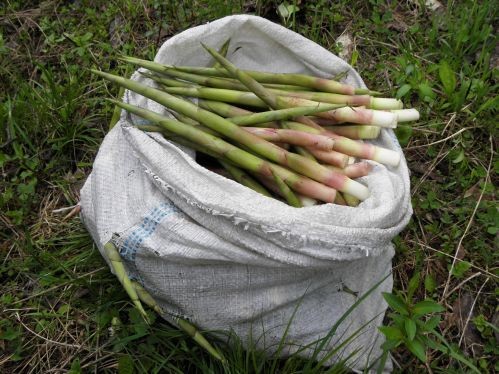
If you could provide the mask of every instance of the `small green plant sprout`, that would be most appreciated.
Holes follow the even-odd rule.
[[[295,4],[290,4],[287,2],[283,2],[278,6],[277,11],[286,26],[288,27],[291,25],[294,27],[295,22],[294,21],[295,14],[301,9]]]
[[[427,363],[427,356],[426,352],[430,349],[436,350],[448,355],[457,361],[465,365],[474,372],[480,372],[475,366],[451,347],[444,338],[438,331],[438,327],[441,319],[440,313],[446,309],[431,298],[416,302],[413,295],[420,285],[420,274],[416,273],[410,280],[406,292],[399,291],[395,294],[389,293],[383,293],[383,297],[393,311],[387,315],[392,321],[392,325],[379,327],[379,330],[385,335],[386,340],[383,346],[384,351],[387,352],[403,344],[408,350],[422,362]]]

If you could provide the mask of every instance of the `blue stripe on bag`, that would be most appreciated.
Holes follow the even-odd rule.
[[[136,254],[144,240],[151,236],[154,232],[159,224],[167,217],[180,211],[172,202],[164,202],[150,211],[144,218],[142,222],[127,238],[123,243],[120,249],[120,254],[128,263],[129,267],[130,277],[136,279],[140,279],[136,267],[135,262]]]

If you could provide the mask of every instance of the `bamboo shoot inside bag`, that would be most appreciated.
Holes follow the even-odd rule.
[[[123,112],[120,120],[105,138],[94,163],[93,170],[81,192],[82,219],[100,250],[109,240],[115,244],[126,265],[129,276],[138,281],[153,297],[165,312],[164,318],[173,321],[172,315],[187,318],[203,330],[233,330],[246,345],[253,341],[259,349],[275,350],[291,319],[284,356],[327,335],[332,326],[358,298],[391,272],[391,260],[394,253],[391,241],[406,225],[412,213],[408,168],[392,129],[382,128],[379,138],[368,142],[399,152],[403,158],[397,168],[376,164],[368,176],[358,179],[369,188],[371,196],[356,207],[326,204],[302,208],[293,208],[277,200],[267,197],[208,170],[196,163],[193,151],[167,141],[160,134],[146,133],[134,127],[141,119]],[[155,58],[157,62],[174,65],[210,66],[213,60],[200,46],[199,41],[216,48],[231,38],[227,56],[238,68],[275,72],[301,73],[327,77],[347,71],[346,83],[365,89],[362,79],[348,64],[311,41],[270,21],[255,16],[231,16],[182,32],[164,43]],[[392,282],[391,275],[344,320],[326,348],[334,347],[364,325],[363,332],[341,350],[342,358],[358,350],[351,363],[353,369],[362,370],[380,355],[383,339],[377,328],[382,322],[386,306],[380,292],[391,292]],[[168,113],[161,105],[127,90],[123,101],[163,114]],[[136,72],[131,78],[154,86],[148,78]],[[305,358],[313,353],[310,349],[300,352]],[[335,354],[327,363],[339,358]]]

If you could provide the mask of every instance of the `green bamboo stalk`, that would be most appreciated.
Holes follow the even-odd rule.
[[[241,169],[234,165],[229,162],[219,159],[219,163],[229,172],[236,181],[245,186],[268,197],[273,197],[262,185],[252,178],[246,173]],[[230,41],[230,37],[222,46],[218,52],[225,57],[227,53]],[[216,68],[220,68],[221,66],[218,61],[215,60],[213,67]],[[177,118],[181,121],[183,119]],[[191,74],[185,73],[187,75]],[[182,122],[189,123],[184,121]]]
[[[348,206],[355,207],[359,205],[360,204],[360,200],[349,194],[344,193],[343,196]]]
[[[239,69],[229,61],[212,49],[201,43],[204,48],[229,72],[231,76],[237,79],[242,83],[267,105],[272,109],[276,110],[296,106],[300,106],[306,99],[296,98],[280,97],[274,94],[269,90],[265,88],[255,79],[245,72]],[[306,121],[306,116],[297,116],[296,121]],[[311,102],[311,106],[319,107],[324,105],[323,104]],[[322,115],[335,112],[334,110],[329,112],[325,112],[317,113],[317,115]]]
[[[345,154],[334,150],[328,152],[324,152],[319,150],[313,149],[309,149],[301,147],[296,147],[297,152],[303,156],[313,160],[317,160],[327,163],[327,164],[336,166],[342,169],[347,165],[349,157]],[[307,126],[301,123],[289,121],[282,121],[281,123],[284,128],[299,130],[306,132],[309,132],[313,134],[325,134],[325,131],[321,131],[317,129]]]
[[[200,126],[200,123],[194,120],[189,117],[183,115],[179,113],[173,111],[172,114],[179,122],[182,122],[191,125],[196,126]]]
[[[227,54],[230,43],[231,38],[228,38],[223,44],[220,48],[218,52],[223,56],[225,57]],[[216,59],[212,67],[215,68],[220,68],[221,66]]]
[[[251,92],[238,91],[225,89],[205,87],[200,86],[198,87],[190,86],[192,87],[169,87],[163,86],[161,90],[172,95],[179,95],[187,97],[195,97],[214,101],[218,101],[260,108],[267,108],[266,104]]]
[[[352,86],[331,80],[301,74],[283,73],[273,73],[245,70],[243,71],[261,83],[268,83],[287,84],[313,88],[319,91],[351,95],[356,94],[369,94],[376,95],[378,92],[365,89],[359,89]],[[200,75],[220,77],[230,77],[229,73],[221,69],[197,67],[163,65],[158,63],[126,56],[120,58],[121,60],[138,65],[157,72],[162,73],[172,69]]]
[[[110,262],[116,276],[122,285],[132,301],[135,306],[144,319],[148,321],[147,313],[146,313],[132,284],[130,279],[128,277],[124,264],[120,255],[115,245],[111,242],[107,242],[104,246],[104,252],[107,258]]]
[[[215,358],[220,361],[225,361],[225,360],[218,350],[211,345],[197,328],[192,324],[186,320],[176,316],[170,315],[174,321],[178,326],[182,330],[192,337],[195,342],[204,349]],[[130,281],[135,290],[140,300],[150,307],[157,313],[162,316],[163,311],[147,290],[144,289],[139,283],[135,281]]]
[[[337,193],[337,194],[336,198],[335,203],[339,205],[347,205],[347,204],[344,198],[342,193]]]
[[[276,173],[292,188],[297,192],[325,202],[333,202],[336,192],[334,189],[308,178],[299,175],[285,168],[262,159],[214,136],[206,133],[193,126],[188,125],[162,116],[150,111],[127,104],[110,100],[130,112],[142,117],[164,128],[168,131],[185,138],[190,141],[199,144],[213,152],[226,158],[241,168],[268,176],[272,178],[272,173]],[[264,142],[264,141],[256,137],[257,141]]]
[[[313,127],[296,122],[290,121],[286,121],[287,126],[292,129],[316,134],[320,134],[332,137],[335,141],[334,149],[339,152],[351,156],[366,159],[373,160],[386,165],[393,166],[397,166],[400,161],[400,156],[397,152],[370,144],[371,143],[362,143],[339,135],[325,129],[317,125],[319,127]]]
[[[335,142],[329,137],[321,135],[312,134],[305,132],[287,129],[264,128],[252,127],[244,127],[245,130],[254,134],[261,138],[274,143],[285,143],[298,146],[312,148],[324,151],[332,151]]]
[[[141,284],[136,281],[131,281],[131,283],[140,300],[145,304],[147,305],[157,313],[162,316],[163,312],[160,307],[147,290],[144,289]]]
[[[252,77],[243,71],[238,69],[226,59],[215,51],[201,43],[206,50],[235,78],[239,80],[272,109],[277,109],[282,108],[282,104],[278,100],[277,96],[265,88]],[[389,113],[370,110],[355,109],[347,107],[326,112],[317,113],[318,117],[326,115],[331,118],[333,118],[339,122],[346,121],[357,123],[363,123],[383,125],[387,122],[396,124],[396,115]],[[307,118],[303,116],[298,116],[297,120],[309,122]],[[340,187],[335,186],[338,190],[343,191]],[[310,152],[315,156],[314,152]]]
[[[299,91],[292,91],[276,89],[270,89],[271,92],[279,96],[285,96],[296,97],[324,103],[343,104],[351,106],[365,106],[372,109],[384,110],[401,109],[403,105],[401,101],[393,98],[380,98],[367,95],[346,95],[321,92]],[[237,88],[230,88],[233,89],[239,89]],[[229,88],[231,87],[224,87]]]
[[[219,158],[219,162],[232,176],[236,181],[245,186],[268,197],[273,197],[262,185],[252,178],[246,173],[241,169],[235,166],[229,162],[224,161]]]
[[[316,158],[309,152],[306,148],[298,146],[294,146],[295,151],[302,156],[309,159],[314,161],[317,162]],[[291,129],[287,125],[285,121],[284,121],[279,122],[279,123],[283,129]],[[303,200],[302,203],[303,205]]]
[[[313,91],[313,88],[307,87],[298,86],[298,85],[271,83],[262,83],[263,86],[269,89],[276,89],[286,91]]]
[[[285,198],[282,190],[278,186],[274,178],[271,178],[256,174],[253,173],[254,177],[259,180],[261,184],[267,188],[270,191],[283,198]],[[305,195],[296,194],[296,196],[300,201],[302,207],[307,207],[317,205],[318,201]]]
[[[367,109],[364,107],[346,107],[345,104],[337,104],[336,108],[332,110],[322,110],[326,106],[335,104],[322,103],[302,98],[287,96],[275,96],[270,100],[277,105],[273,109],[281,109],[304,106],[305,107],[312,107],[317,109],[317,116],[330,120],[332,124],[347,122],[393,128],[397,127],[397,114],[386,111]],[[177,95],[207,99],[235,104],[251,106],[257,108],[267,108],[267,103],[265,102],[255,94],[250,92],[204,87],[201,86],[197,87],[163,87],[162,90],[173,95]],[[295,120],[301,122],[302,116],[298,116]],[[271,98],[273,93],[267,91]]]
[[[150,78],[155,80],[160,83],[173,86],[179,86],[175,82],[171,83],[173,79],[165,77],[174,77],[193,84],[207,87],[229,89],[243,91],[248,91],[248,88],[236,79],[224,77],[225,78],[198,75],[184,72],[172,69],[159,73],[162,76],[144,73]],[[310,92],[304,87],[290,85],[272,84],[263,84],[264,87],[287,93],[295,91],[306,92]],[[182,82],[186,86],[190,84]]]
[[[249,91],[243,84],[238,81],[234,79],[228,78],[224,78],[210,77],[192,74],[174,70],[169,70],[168,72],[162,74],[169,76],[184,80],[184,81],[191,82],[197,85],[206,87],[226,89],[242,91]],[[165,79],[159,78],[158,79],[159,82],[163,81],[167,84]],[[282,90],[285,92],[289,92],[288,90]]]
[[[110,262],[115,274],[139,312],[147,322],[149,320],[146,313],[142,306],[141,301],[150,307],[156,312],[162,316],[163,312],[157,303],[152,297],[138,282],[130,280],[126,273],[122,259],[113,243],[109,242],[104,245],[105,255]],[[179,318],[175,318],[178,326],[185,331],[203,348],[214,357],[221,361],[225,360],[220,354],[204,337],[195,327],[188,322]]]
[[[135,125],[134,127],[139,129],[145,132],[157,132],[161,133],[166,132],[162,127],[156,125],[146,124],[141,124],[139,125]],[[173,133],[168,133],[171,134]]]
[[[337,172],[345,175],[351,178],[357,178],[361,177],[366,176],[372,171],[373,167],[372,165],[364,161],[361,162],[353,163],[345,166],[344,168],[336,167],[338,166],[327,165],[328,168]]]
[[[237,68],[225,58],[221,55],[211,48],[202,43],[200,44],[228,71],[232,77],[237,79],[252,92],[257,96],[272,109],[279,109],[278,104],[276,99],[276,95],[272,94],[269,90],[263,87],[260,83],[244,72]]]
[[[330,120],[332,125],[340,123],[349,122],[357,124],[370,125],[391,128],[397,128],[397,114],[387,111],[368,109],[364,107],[342,107],[334,110],[323,112],[318,112],[316,116]],[[309,101],[306,99],[286,97],[284,106],[297,106],[298,104],[293,103],[291,99],[301,100],[299,105],[312,106],[317,105],[317,103],[313,101]],[[298,118],[296,121],[301,122]],[[285,98],[280,96],[279,98]]]
[[[186,320],[177,317],[176,321],[177,325],[202,347],[210,353],[214,357],[222,362],[226,362],[226,360],[206,339],[195,326],[190,323]]]
[[[109,126],[109,130],[111,130],[116,124],[120,119],[121,113],[121,108],[117,106],[114,107],[114,108],[112,117]],[[123,98],[125,90],[125,88],[124,87],[120,87],[117,98]],[[125,70],[125,75],[128,76],[130,72],[130,66],[128,66]]]
[[[343,175],[332,172],[323,166],[299,155],[292,153],[261,139],[219,116],[196,106],[188,101],[184,101],[159,90],[146,86],[134,81],[103,72],[92,70],[95,74],[116,83],[154,100],[159,103],[196,120],[208,127],[239,143],[243,144],[259,154],[277,163],[333,188],[347,192],[363,200],[370,196],[367,187]]]
[[[266,123],[274,121],[288,120],[295,117],[311,115],[321,112],[335,109],[339,106],[332,104],[334,105],[322,105],[318,107],[295,107],[262,112],[237,116],[228,117],[228,120],[240,126],[250,126],[255,124]]]
[[[331,131],[339,135],[347,137],[351,139],[357,140],[362,139],[366,140],[371,139],[375,139],[380,135],[381,128],[377,126],[359,125],[342,125],[340,126],[329,126],[325,127],[326,130]]]
[[[198,122],[188,117],[176,112],[172,111],[168,113],[170,113],[180,122],[193,126],[195,126],[202,131],[208,134],[210,134],[214,136],[218,136],[219,134],[215,131],[202,125]],[[143,130],[148,131],[146,125],[136,125],[137,128],[143,127]],[[165,132],[163,131],[158,131],[161,132]]]
[[[311,160],[317,161],[315,157],[305,148],[304,147],[300,147],[296,146],[294,148],[298,154],[302,155],[302,156],[307,158]]]
[[[249,116],[255,114],[254,112],[231,105],[223,102],[200,99],[198,101],[198,106],[204,109],[215,113],[219,115],[228,119],[236,117],[240,118],[244,116]],[[262,127],[267,127],[276,128],[280,127],[278,122],[274,121],[270,122],[254,123],[253,126]]]
[[[287,185],[276,173],[272,173],[276,184],[289,205],[294,207],[301,208],[302,206],[301,202],[292,190]]]
[[[237,182],[267,197],[273,197],[264,187],[241,169],[236,166],[229,160],[218,154],[211,151],[205,147],[189,141],[170,132],[159,126],[153,125],[140,125],[136,127],[144,131],[151,132],[158,132],[163,133],[163,135],[174,142],[194,150],[208,155],[218,160],[221,165],[230,173]]]
[[[310,147],[306,147],[307,151],[316,159],[323,163],[328,164],[327,167],[331,170],[337,171],[328,167],[331,165],[335,166],[339,168],[343,168],[347,165],[349,157],[345,154],[334,150],[329,151],[325,151],[317,149]]]
[[[204,109],[215,113],[223,117],[230,117],[250,115],[254,112],[244,109],[223,102],[201,99],[198,102],[198,106]]]
[[[223,167],[230,173],[237,182],[265,196],[272,197],[272,195],[260,184],[239,168],[223,157],[198,144],[191,142],[172,133],[159,126],[153,125],[140,125],[136,127],[144,131],[151,132],[158,132],[163,133],[163,135],[176,143],[186,146],[194,150],[208,155],[218,160]]]
[[[164,85],[168,87],[182,87],[186,88],[195,87],[199,87],[199,86],[191,84],[193,83],[184,82],[177,80],[163,77],[156,74],[152,74],[148,72],[138,72],[143,76],[152,80],[159,84],[160,84],[160,86]]]
[[[221,165],[233,176],[236,181],[268,197],[272,197],[272,195],[261,185],[242,170],[236,166],[228,159],[217,153],[213,152],[199,144],[192,142],[173,133],[160,126],[154,125],[138,125],[137,128],[147,132],[161,132],[165,137],[174,142],[210,156],[218,160]]]
[[[204,337],[200,331],[193,325],[184,319],[178,318],[180,317],[170,315],[175,322],[181,329],[187,333],[204,349],[210,354],[218,360],[223,361],[225,360],[218,350],[213,347]],[[150,307],[157,313],[162,316],[163,311],[147,290],[144,289],[139,283],[135,281],[130,281],[135,290],[140,300]]]
[[[172,132],[165,129],[164,127],[156,125],[136,125],[135,127],[143,131],[148,132],[158,132],[162,134],[166,138],[176,143],[184,146],[191,149],[205,154],[216,159],[225,159],[217,153],[213,152],[199,144],[190,141]],[[231,162],[227,160],[225,161]]]
[[[226,118],[230,121],[240,126],[246,126],[265,123],[269,123],[276,121],[284,120],[300,116],[312,115],[315,114],[336,109],[340,107],[340,105],[332,104],[321,104],[317,106],[298,107],[294,107],[269,111],[254,113],[245,109],[242,109],[224,102],[208,100],[198,100],[198,105],[202,108],[216,113]]]
[[[121,108],[120,108],[117,106],[114,107],[114,108],[112,117],[110,122],[109,129],[111,130],[116,124],[120,119],[121,113]],[[121,87],[118,94],[118,97],[121,98],[123,97],[125,89],[122,87]]]
[[[155,125],[136,125],[135,127],[144,131],[149,132],[158,132],[162,133],[164,137],[174,142],[192,149],[196,151],[206,154],[215,159],[224,161],[235,166],[235,164],[229,159],[221,154],[214,152],[200,144],[195,143],[190,141],[167,130],[163,127]],[[259,157],[252,150],[245,146],[241,144],[236,144],[236,146],[249,153],[253,155]],[[212,134],[203,130],[203,126],[196,127],[209,134]],[[286,144],[280,144],[281,147],[288,145]]]

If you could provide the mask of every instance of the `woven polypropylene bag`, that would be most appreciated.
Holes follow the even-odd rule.
[[[247,345],[250,338],[258,347],[273,352],[292,317],[286,340],[289,346],[282,354],[287,354],[326,335],[331,327],[358,298],[391,271],[391,259],[394,252],[390,240],[403,229],[412,214],[407,166],[393,131],[384,128],[375,144],[400,152],[402,160],[396,169],[376,164],[369,176],[358,179],[370,189],[371,196],[357,207],[326,204],[297,209],[257,193],[198,165],[193,158],[193,152],[177,146],[156,134],[142,132],[134,127],[138,119],[123,112],[121,119],[105,138],[94,163],[93,170],[81,192],[82,218],[101,251],[105,243],[111,240],[116,244],[131,276],[139,281],[153,296],[165,312],[164,317],[183,316],[204,330],[233,330]],[[266,71],[304,73],[327,77],[347,70],[346,83],[365,88],[359,75],[345,62],[313,42],[293,32],[262,18],[240,15],[228,17],[184,31],[164,43],[155,58],[156,62],[178,65],[208,66],[214,62],[200,46],[200,41],[217,48],[230,37],[231,41],[227,57],[240,68]],[[351,367],[361,369],[379,356],[382,339],[376,327],[381,325],[386,307],[380,292],[391,292],[392,280],[389,276],[340,326],[328,347],[334,346],[365,324],[363,332],[344,348],[343,357],[358,349]],[[127,90],[124,101],[162,113],[168,113],[158,104]],[[135,72],[133,79],[152,85],[151,81]],[[310,355],[310,349],[300,354]]]

